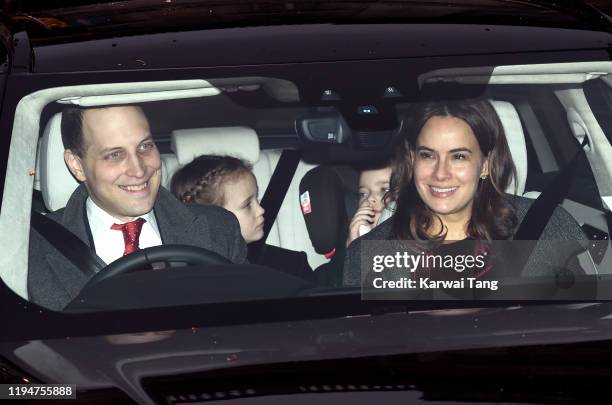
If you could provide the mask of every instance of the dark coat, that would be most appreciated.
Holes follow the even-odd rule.
[[[510,269],[516,274],[505,274],[510,277],[529,276],[550,276],[551,272],[562,268],[568,269],[577,276],[585,273],[576,259],[576,255],[584,251],[588,245],[588,240],[579,225],[569,213],[559,206],[554,211],[541,236],[539,241],[529,242],[504,242],[508,248],[513,244],[520,249],[523,243],[534,243],[535,246],[524,268],[520,269]],[[357,239],[349,246],[345,262],[343,276],[343,286],[359,286],[363,278],[370,278],[372,256],[391,254],[405,246],[393,236],[392,227],[392,217],[362,237]],[[533,201],[522,197],[515,197],[513,201],[519,225],[521,223]],[[391,279],[396,279],[407,274],[403,272],[394,274],[389,272]],[[587,289],[588,294],[593,293],[591,285]],[[383,243],[370,242],[366,241],[388,241]],[[362,275],[361,270],[361,265],[365,266]]]
[[[260,257],[261,258],[253,263],[273,268],[300,278],[313,283],[316,282],[315,275],[308,262],[306,253],[302,251],[297,251],[286,249],[271,245],[265,244]]]
[[[216,252],[236,263],[244,263],[246,259],[246,244],[241,236],[238,221],[231,213],[219,207],[211,206],[186,206],[173,197],[167,190],[161,187],[154,206],[154,210],[161,238],[164,244],[175,244],[196,246]],[[79,269],[53,247],[33,228],[30,233],[28,283],[29,300],[50,309],[59,310],[65,307],[80,291],[92,275]],[[81,185],[75,191],[64,208],[48,214],[49,218],[61,224],[89,246],[91,246],[88,227],[85,218],[85,202],[88,196],[85,186]]]

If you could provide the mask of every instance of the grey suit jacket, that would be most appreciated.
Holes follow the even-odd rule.
[[[163,243],[189,245],[204,248],[218,253],[236,263],[244,263],[246,259],[246,244],[241,236],[238,221],[230,212],[215,206],[186,206],[173,197],[169,191],[161,187],[154,208],[156,218]],[[29,300],[47,308],[57,310],[64,308],[80,291],[93,274],[88,274],[77,267],[54,248],[33,228],[30,233],[28,281]],[[80,185],[75,191],[64,208],[49,214],[48,217],[61,224],[89,246],[91,246],[88,227],[86,223],[85,204],[88,194],[84,185]]]
[[[551,268],[568,268],[573,272],[579,274],[583,272],[575,259],[576,255],[584,251],[588,243],[586,236],[576,221],[566,210],[559,206],[554,211],[541,236],[539,241],[535,242],[535,246],[524,268],[517,276],[539,276],[548,275]],[[372,252],[372,245],[362,243],[369,240],[394,240],[392,233],[392,217],[362,237],[357,239],[349,246],[345,262],[343,276],[343,285],[348,286],[359,286],[362,280],[361,267],[363,258],[381,254],[381,252]],[[515,197],[512,201],[515,207],[519,225],[534,201],[523,197]],[[560,246],[564,251],[558,251]],[[392,249],[392,242],[388,245]]]

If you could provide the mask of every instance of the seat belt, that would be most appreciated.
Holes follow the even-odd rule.
[[[513,240],[528,240],[535,241],[539,240],[548,222],[552,216],[555,210],[561,203],[567,194],[569,189],[569,180],[573,174],[575,166],[581,156],[585,156],[583,147],[588,143],[588,138],[585,137],[579,149],[569,162],[567,163],[535,201],[531,205],[514,235]],[[517,251],[512,263],[513,267],[523,272],[526,265],[537,243],[522,244],[520,251]]]
[[[573,174],[574,168],[578,160],[584,153],[583,147],[587,144],[587,137],[585,137],[579,149],[569,162],[567,163],[535,201],[533,202],[514,235],[514,240],[538,240],[543,232],[545,227],[552,216],[555,209],[560,204],[567,194],[569,189],[569,180]]]
[[[248,245],[248,259],[252,262],[257,262],[262,252],[263,247],[267,238],[278,215],[281,206],[298,166],[301,156],[300,150],[286,149],[282,152],[260,204],[265,210],[264,236],[261,239]]]
[[[35,211],[31,211],[31,226],[40,234],[57,250],[86,275],[92,276],[107,265],[93,252],[91,248],[75,235],[60,224],[48,218],[44,215]]]

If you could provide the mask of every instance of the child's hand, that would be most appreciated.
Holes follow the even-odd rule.
[[[354,215],[349,225],[349,230],[347,238],[346,245],[348,247],[352,241],[356,239],[360,236],[359,231],[360,226],[366,226],[370,229],[374,224],[375,211],[371,208],[367,200],[362,203],[360,207]]]

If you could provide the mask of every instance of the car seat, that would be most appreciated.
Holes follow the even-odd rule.
[[[324,255],[330,261],[319,266],[315,271],[319,284],[329,286],[337,287],[341,285],[342,268],[346,249],[345,245],[350,220],[358,208],[359,198],[358,190],[359,172],[350,166],[321,165],[311,170],[305,175],[300,183],[300,202],[301,208],[312,245],[317,253]]]

